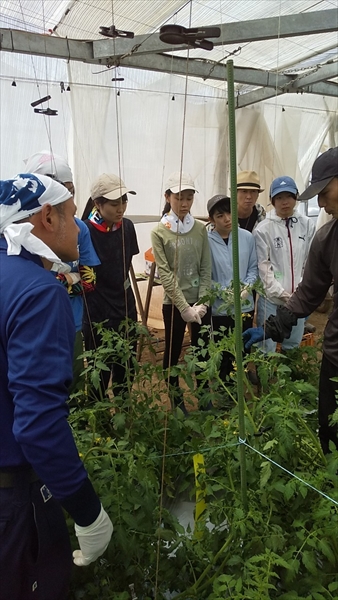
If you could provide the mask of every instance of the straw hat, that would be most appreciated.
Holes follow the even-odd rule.
[[[237,189],[250,189],[258,191],[258,193],[265,191],[260,186],[259,178],[256,171],[241,171],[243,172],[238,173],[237,178]]]

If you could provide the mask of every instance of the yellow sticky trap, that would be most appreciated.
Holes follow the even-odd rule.
[[[198,475],[202,473],[205,474],[205,467],[204,458],[202,454],[196,454],[193,456],[194,470],[195,474],[196,494],[195,521],[194,539],[201,540],[203,536],[203,531],[197,531],[196,526],[197,522],[205,519],[206,502],[205,501],[205,491],[202,489],[198,480]]]

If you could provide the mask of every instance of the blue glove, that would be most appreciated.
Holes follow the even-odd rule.
[[[256,328],[250,328],[243,332],[242,336],[245,350],[249,350],[253,344],[257,343],[258,342],[263,341],[264,337],[264,331],[263,327],[258,327]]]

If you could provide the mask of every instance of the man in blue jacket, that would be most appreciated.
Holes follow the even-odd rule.
[[[77,260],[78,229],[74,220],[75,206],[70,192],[59,183],[44,175],[22,174],[11,180],[0,181],[0,266],[1,282],[0,305],[0,387],[1,391],[0,450],[0,600],[62,600],[66,598],[72,564],[70,542],[61,506],[73,517],[80,548],[73,553],[73,561],[80,566],[88,565],[105,551],[112,533],[112,524],[94,491],[77,451],[67,419],[68,387],[72,379],[72,358],[75,328],[68,294],[49,270],[54,262]]]

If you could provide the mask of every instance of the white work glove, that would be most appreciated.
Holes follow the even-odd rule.
[[[244,302],[248,300],[250,296],[250,295],[249,291],[247,289],[243,289],[243,290],[240,295],[241,301]]]
[[[197,322],[200,326],[201,324],[201,318],[198,312],[195,307],[192,307],[188,306],[180,313],[182,318],[185,322],[190,323]]]
[[[199,304],[195,303],[193,306],[193,308],[195,308],[201,318],[201,319],[205,316],[208,307],[204,304]]]
[[[107,548],[113,532],[113,526],[111,520],[101,505],[101,510],[99,515],[95,521],[91,525],[84,527],[79,526],[75,523],[75,532],[79,542],[80,550],[75,550],[73,553],[73,562],[78,566],[86,566],[88,565],[102,555]]]

